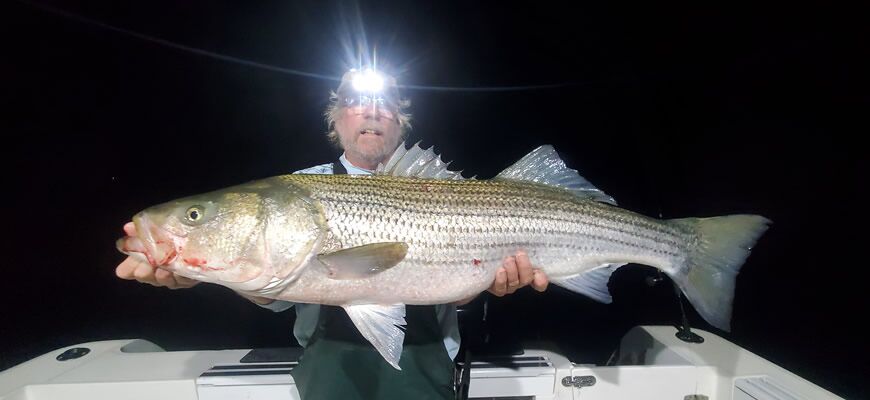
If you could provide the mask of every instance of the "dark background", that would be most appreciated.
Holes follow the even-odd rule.
[[[667,218],[756,212],[775,221],[739,274],[731,333],[714,330],[689,307],[688,316],[694,327],[710,330],[844,397],[866,397],[867,336],[859,326],[867,313],[865,186],[866,152],[858,142],[866,133],[867,25],[861,10],[807,5],[719,9],[663,5],[601,9],[596,3],[575,5],[442,2],[122,2],[9,2],[1,5],[3,100],[4,235],[0,311],[0,370],[57,348],[86,341],[142,337],[169,350],[292,346],[293,311],[276,314],[246,302],[225,288],[208,285],[177,291],[116,279],[113,268],[124,258],[113,247],[123,225],[136,211],[171,199],[332,161],[339,153],[326,142],[322,111],[335,82],[221,59],[114,30],[82,18],[189,47],[268,65],[337,77],[349,67],[343,39],[363,20],[369,45],[377,45],[380,61],[398,71],[402,84],[472,88],[560,84],[552,89],[501,91],[408,89],[415,125],[410,140],[432,144],[458,168],[488,179],[538,145],[553,144],[568,164],[631,210]],[[614,304],[602,305],[555,287],[540,295],[527,288],[504,299],[490,299],[491,342],[552,341],[575,362],[604,363],[629,327],[642,324],[674,324],[680,313],[669,282],[650,287],[643,281],[655,271],[632,264],[618,271],[611,282]]]

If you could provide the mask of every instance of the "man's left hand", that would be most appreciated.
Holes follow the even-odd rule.
[[[526,252],[519,251],[516,255],[504,258],[503,265],[497,272],[495,279],[487,291],[498,297],[513,293],[517,290],[525,286],[530,285],[537,291],[542,292],[547,288],[549,282],[546,274],[542,271],[533,267]],[[471,297],[455,302],[454,305],[460,306],[471,302],[476,296]]]
[[[538,269],[533,268],[528,256],[525,252],[519,251],[516,255],[505,258],[503,265],[497,272],[495,280],[488,291],[498,297],[513,293],[520,288],[530,285],[536,290],[540,292],[546,290],[549,282],[545,273]]]

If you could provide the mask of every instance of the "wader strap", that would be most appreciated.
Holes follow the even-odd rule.
[[[340,175],[347,174],[347,171],[343,164],[339,161],[335,161],[334,163],[333,161],[333,174],[336,175]]]

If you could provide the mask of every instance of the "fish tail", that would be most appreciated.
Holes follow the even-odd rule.
[[[687,297],[690,302],[704,319],[716,328],[729,332],[736,277],[755,243],[768,228],[771,221],[759,215],[733,215],[720,217],[675,219],[669,222],[687,227],[696,234],[697,241],[692,245],[686,263],[668,272],[670,276]]]

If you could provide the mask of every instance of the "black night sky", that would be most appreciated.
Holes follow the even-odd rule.
[[[739,274],[731,332],[716,331],[687,306],[693,327],[710,330],[844,397],[867,397],[864,365],[870,354],[862,324],[868,312],[866,260],[866,152],[857,139],[867,133],[866,118],[867,25],[860,11],[816,5],[719,9],[661,5],[604,9],[599,1],[566,5],[538,2],[514,6],[501,2],[343,2],[317,1],[196,2],[192,1],[76,2],[39,0],[4,2],[0,12],[2,31],[3,110],[4,234],[0,312],[0,370],[60,347],[88,341],[142,337],[170,350],[292,346],[293,311],[275,314],[247,302],[227,289],[209,285],[174,291],[117,279],[113,269],[125,257],[114,249],[123,224],[142,208],[172,199],[333,161],[339,152],[326,141],[322,112],[335,81],[289,73],[293,69],[337,78],[347,67],[346,41],[362,22],[368,43],[406,85],[479,88],[555,84],[539,89],[490,91],[407,89],[415,120],[410,140],[432,145],[465,174],[488,179],[540,144],[553,144],[568,164],[631,211],[669,218],[756,212],[774,221]],[[656,275],[651,268],[631,264],[615,274],[610,284],[615,303],[604,306],[555,286],[541,295],[527,288],[510,297],[490,299],[488,328],[469,325],[471,335],[489,328],[492,346],[509,349],[522,341],[553,341],[575,362],[604,363],[626,331],[637,324],[675,324],[680,312],[669,281],[650,287],[644,278]]]

